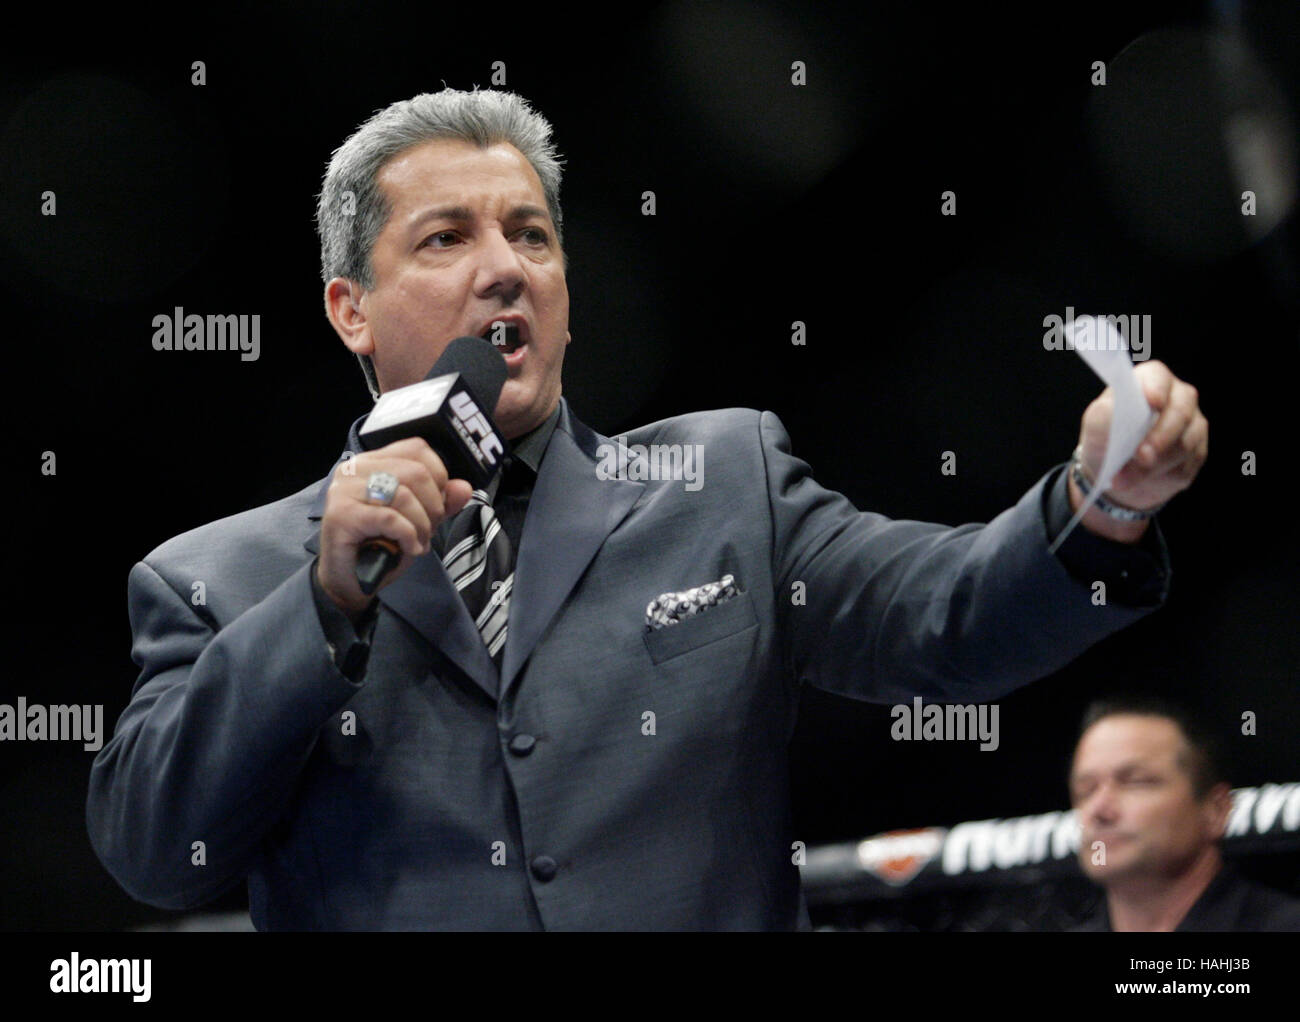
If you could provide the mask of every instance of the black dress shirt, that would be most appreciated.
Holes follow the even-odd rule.
[[[1245,878],[1231,864],[1225,863],[1183,919],[1175,928],[1175,932],[1300,932],[1300,901],[1278,891],[1255,883]],[[1111,928],[1107,900],[1103,895],[1095,911],[1082,923],[1072,929],[1081,932],[1109,932]]]

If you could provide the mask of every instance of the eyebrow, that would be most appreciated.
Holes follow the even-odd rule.
[[[1124,777],[1135,772],[1142,772],[1159,773],[1158,768],[1143,760],[1129,760],[1121,763],[1113,772],[1116,776]],[[1098,771],[1089,771],[1079,774],[1072,774],[1068,783],[1072,786],[1076,783],[1091,779],[1097,775]],[[1103,775],[1107,772],[1101,771]]]
[[[410,229],[414,229],[431,220],[448,220],[462,222],[468,222],[474,220],[474,214],[468,207],[457,205],[428,210],[414,218],[410,223]],[[522,204],[514,207],[507,213],[506,219],[512,221],[535,217],[547,219],[549,215],[546,210],[532,204]]]

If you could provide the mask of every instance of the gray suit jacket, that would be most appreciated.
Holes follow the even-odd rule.
[[[437,557],[425,556],[382,592],[368,667],[355,683],[335,666],[314,604],[310,577],[328,478],[289,497],[176,536],[135,565],[128,580],[134,660],[142,669],[131,700],[92,767],[87,812],[91,840],[104,865],[135,899],[166,908],[196,907],[247,877],[253,920],[259,929],[449,928],[462,929],[790,929],[808,925],[792,849],[787,754],[801,683],[871,702],[990,701],[1063,666],[1091,644],[1147,613],[1152,607],[1094,606],[1090,589],[1047,552],[1042,480],[992,523],[954,528],[861,512],[813,480],[775,415],[741,408],[680,416],[636,430],[628,444],[699,444],[704,453],[704,486],[688,490],[683,481],[599,478],[605,439],[581,424],[563,403],[524,521],[500,677]],[[742,593],[670,628],[646,631],[646,604],[656,596],[718,579],[731,573]]]

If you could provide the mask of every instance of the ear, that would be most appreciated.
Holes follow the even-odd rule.
[[[1205,812],[1205,823],[1213,839],[1218,840],[1223,836],[1233,802],[1229,785],[1225,783],[1220,783],[1211,788],[1207,794],[1204,802]]]
[[[324,293],[325,309],[327,317],[345,345],[353,352],[360,355],[374,355],[374,342],[362,305],[365,290],[358,283],[347,278],[335,277],[326,284]]]

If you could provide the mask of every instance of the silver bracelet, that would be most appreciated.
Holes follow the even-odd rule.
[[[1106,499],[1102,493],[1097,493],[1093,503],[1097,508],[1115,519],[1128,522],[1142,521],[1150,519],[1165,506],[1165,502],[1146,510],[1139,510],[1125,507]],[[1074,450],[1069,470],[1072,477],[1085,498],[1092,494],[1093,486],[1083,470],[1081,445]]]

